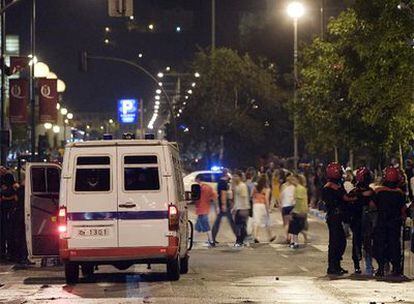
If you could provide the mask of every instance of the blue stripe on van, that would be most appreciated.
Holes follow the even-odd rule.
[[[135,212],[133,211],[129,212],[125,211],[126,212],[75,212],[67,214],[68,220],[77,221],[100,220],[111,220],[116,219],[135,220],[133,219],[142,220],[168,219],[168,211],[139,211]]]

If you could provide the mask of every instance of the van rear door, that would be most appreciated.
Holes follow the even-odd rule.
[[[138,150],[136,146],[118,146],[118,179],[121,184],[118,188],[119,189],[118,200],[118,211],[119,247],[163,246],[168,246],[168,207],[167,184],[164,174],[165,161],[161,145],[158,150],[157,148],[158,153],[154,153],[154,146],[148,147],[144,146],[140,146]]]
[[[29,258],[56,257],[59,255],[59,236],[57,222],[57,218],[59,206],[59,195],[61,167],[55,164],[35,163],[27,163],[26,167],[25,188],[25,212],[26,238]]]
[[[68,234],[69,235],[68,244],[69,248],[118,248],[117,207],[117,198],[118,194],[117,190],[116,163],[116,147],[105,147],[105,149],[93,147],[87,147],[85,148],[77,148],[71,149],[70,156],[68,178],[65,177],[66,189],[67,193],[66,198]]]

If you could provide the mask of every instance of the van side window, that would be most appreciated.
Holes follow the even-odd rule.
[[[105,192],[110,191],[110,156],[85,156],[83,157],[78,157],[76,162],[75,191],[80,192]]]
[[[158,167],[158,161],[157,156],[153,155],[150,156],[146,155],[139,156],[124,156],[124,190],[127,191],[155,190],[159,190],[160,188],[159,172]]]
[[[176,187],[176,191],[178,199],[183,200],[185,199],[184,184],[183,186],[182,172],[181,165],[179,159],[173,153],[172,158],[174,169],[174,176]]]

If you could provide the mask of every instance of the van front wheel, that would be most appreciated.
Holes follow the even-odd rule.
[[[167,264],[167,275],[170,281],[175,281],[179,280],[180,276],[180,259],[178,254],[177,257],[174,259],[168,261]]]
[[[76,263],[69,262],[65,263],[65,274],[66,282],[68,285],[75,284],[78,282],[79,278],[79,265]]]

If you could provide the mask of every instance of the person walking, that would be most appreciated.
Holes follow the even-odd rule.
[[[201,187],[200,199],[195,203],[197,219],[195,227],[196,231],[200,233],[206,233],[209,247],[215,247],[214,239],[211,232],[210,227],[209,220],[210,206],[211,202],[217,200],[217,194],[212,187],[204,183],[202,179],[202,174],[196,177],[196,181]]]
[[[225,217],[228,219],[229,223],[234,234],[236,235],[236,229],[235,224],[232,217],[231,211],[230,200],[228,197],[229,186],[230,180],[229,173],[227,169],[223,169],[222,176],[218,182],[217,189],[218,199],[217,216],[212,229],[212,236],[214,244],[217,243],[216,239],[220,226],[222,218]]]
[[[234,200],[234,205],[233,210],[235,214],[236,236],[236,240],[235,247],[240,247],[244,246],[244,241],[247,235],[247,231],[246,231],[250,208],[249,197],[249,193],[247,185],[242,181],[242,172],[238,172],[233,175],[232,182],[232,188]]]
[[[290,245],[290,241],[288,233],[289,224],[291,217],[291,213],[294,207],[295,203],[295,185],[297,182],[291,173],[286,179],[286,182],[282,185],[280,197],[281,205],[282,206],[281,210],[283,223],[283,227],[285,232],[286,243]]]
[[[391,262],[392,266],[392,275],[397,276],[401,276],[403,271],[401,263],[402,259],[401,250],[401,227],[405,218],[406,205],[405,204],[405,194],[399,187],[400,180],[401,176],[398,168],[390,166],[384,170],[383,182],[383,186],[375,189],[375,203],[378,213],[378,219],[374,234],[374,256],[378,263],[378,270],[375,275],[382,278],[385,274],[385,266],[387,262]]]
[[[348,197],[342,183],[342,168],[340,164],[336,162],[331,162],[326,169],[326,176],[328,181],[322,189],[322,198],[325,204],[327,211],[326,221],[328,226],[329,234],[328,257],[328,265],[327,274],[332,275],[342,275],[349,272],[341,267],[341,260],[346,248],[346,238],[343,226],[344,214],[344,209],[346,206],[347,202],[352,201],[352,198]]]
[[[271,233],[269,224],[270,224],[269,210],[270,206],[270,190],[268,186],[267,177],[264,173],[259,178],[257,185],[254,189],[252,194],[253,208],[253,223],[254,221],[253,234],[255,243],[259,243],[259,236],[260,230],[264,229],[268,237],[268,241],[270,242],[274,241],[275,237]]]
[[[306,186],[306,178],[302,175],[296,175],[290,180],[295,186],[294,199],[295,197],[295,204],[291,214],[292,214],[291,219],[289,225],[290,243],[289,247],[295,249],[299,248],[298,238],[298,234],[304,230],[306,225],[307,218],[307,214],[309,210],[308,203],[308,198]],[[307,238],[305,233],[305,243]]]

